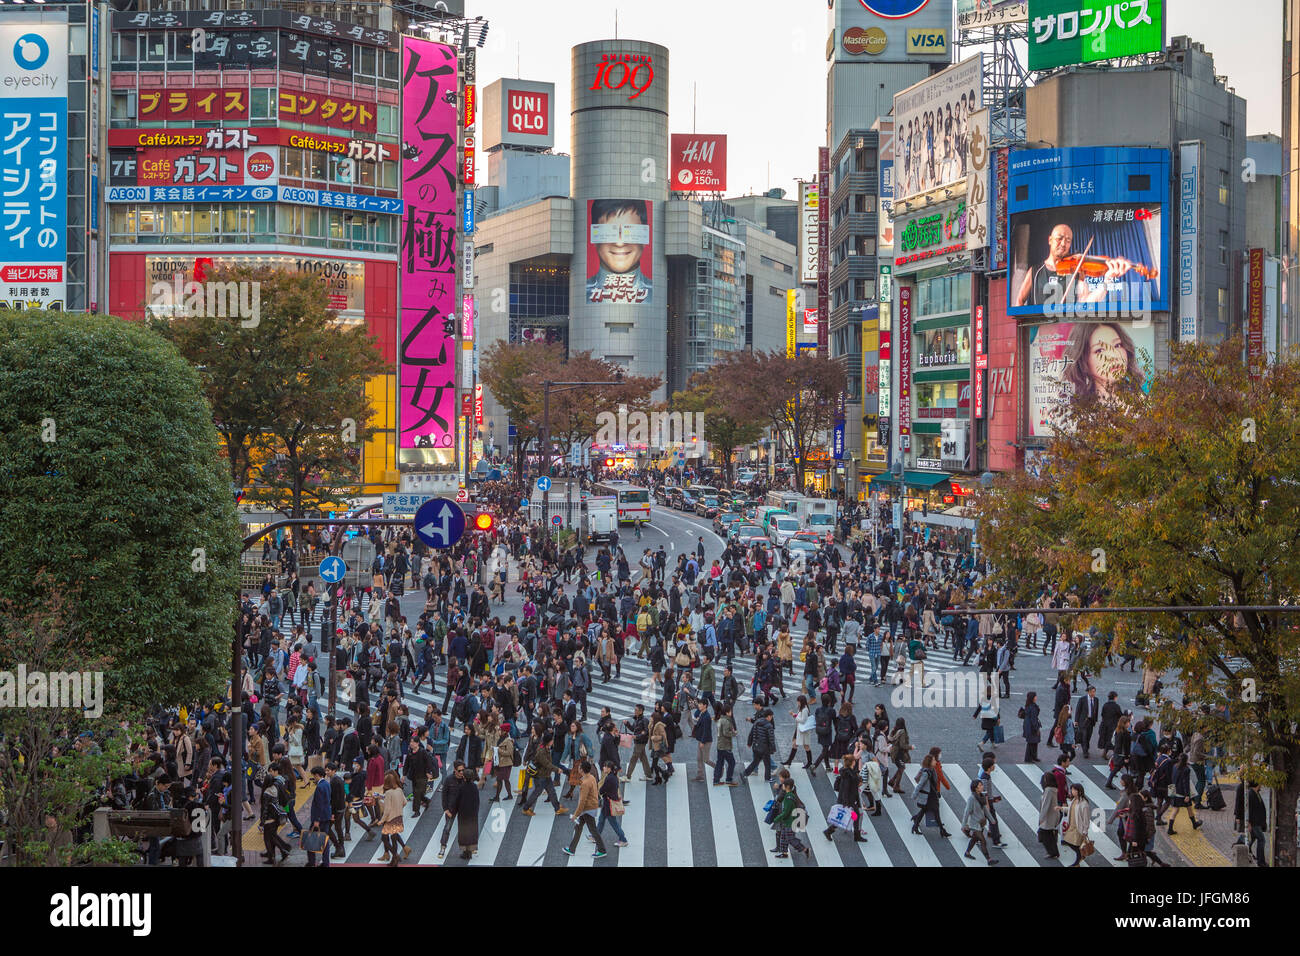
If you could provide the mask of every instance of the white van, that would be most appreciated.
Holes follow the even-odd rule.
[[[755,522],[761,526],[765,533],[769,533],[769,525],[770,521],[773,516],[790,516],[789,512],[781,508],[776,507],[769,505],[756,508],[755,518]]]
[[[768,521],[767,528],[769,538],[776,547],[780,548],[785,546],[791,537],[802,529],[799,518],[779,512],[774,512]]]

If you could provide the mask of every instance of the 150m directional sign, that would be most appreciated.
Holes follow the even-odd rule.
[[[442,498],[435,498],[427,501],[416,511],[414,522],[415,530],[418,537],[429,547],[441,549],[450,548],[458,542],[465,532],[466,522],[463,510],[453,501]]]

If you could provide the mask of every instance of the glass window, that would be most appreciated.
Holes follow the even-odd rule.
[[[195,242],[204,242],[215,241],[219,238],[221,213],[219,207],[209,206],[196,206],[194,210],[193,235]]]
[[[368,186],[375,186],[377,177],[377,163],[364,161],[356,164],[357,168],[357,178],[360,184]]]
[[[144,39],[142,61],[152,63],[164,63],[166,59],[167,41],[166,43],[167,33],[162,31],[152,31],[143,35]]]
[[[303,178],[303,150],[286,148],[283,152],[282,162],[283,164],[282,175],[293,178]]]
[[[173,206],[170,210],[170,223],[167,231],[172,235],[183,237],[180,241],[188,241],[192,226],[191,218],[192,212],[190,206]]]
[[[132,206],[113,205],[109,207],[109,214],[110,234],[115,236],[124,235],[131,235],[135,234],[136,212],[136,207]]]
[[[398,164],[393,161],[387,161],[379,164],[380,168],[381,180],[376,185],[380,188],[394,190],[398,189]]]
[[[272,206],[268,204],[258,204],[251,207],[252,231],[254,241],[269,241],[273,240],[272,217]]]
[[[163,222],[162,207],[152,206],[144,206],[139,208],[136,232],[143,234],[160,234],[163,230]]]
[[[275,106],[277,102],[276,89],[260,88],[252,88],[250,96],[250,115],[252,119],[273,119],[275,115]]]
[[[322,234],[321,210],[314,207],[304,207],[303,236],[320,237]]]
[[[377,61],[375,48],[358,44],[359,55],[354,62],[354,66],[359,77],[375,78]]]
[[[114,63],[124,65],[133,63],[137,60],[138,36],[135,32],[116,32],[112,32],[112,58]]]
[[[397,107],[393,105],[379,105],[377,111],[377,130],[380,135],[388,135],[393,136],[397,135]]]
[[[136,91],[113,91],[110,96],[110,120],[134,121],[136,113]]]
[[[307,149],[304,156],[304,178],[325,182],[328,177],[328,166],[329,154]]]

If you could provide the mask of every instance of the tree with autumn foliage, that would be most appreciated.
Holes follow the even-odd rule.
[[[318,277],[266,268],[233,267],[207,276],[211,282],[257,283],[260,313],[255,323],[204,311],[197,315],[156,316],[152,323],[198,370],[228,457],[232,482],[239,487],[250,486],[248,500],[280,511],[291,517],[337,508],[360,491],[360,448],[373,434],[373,410],[365,388],[368,381],[388,370],[375,341],[363,324],[345,326],[328,306],[327,290]]]
[[[1218,345],[1174,345],[1170,368],[1153,376],[1147,392],[1128,379],[1107,399],[1077,397],[1068,407],[1039,478],[1020,473],[1005,475],[976,496],[980,540],[995,571],[998,600],[1022,606],[1035,602],[1043,581],[1083,596],[1084,609],[1069,626],[1102,634],[1083,668],[1101,671],[1111,641],[1137,649],[1145,665],[1160,673],[1171,670],[1194,706],[1184,711],[1177,701],[1161,701],[1161,721],[1188,731],[1199,726],[1210,744],[1224,745],[1245,776],[1275,790],[1276,862],[1287,867],[1297,865],[1296,807],[1300,789],[1300,617],[1257,611],[1087,614],[1085,606],[1168,607],[1296,605],[1300,590],[1300,359],[1278,362],[1253,381],[1242,360],[1241,339]]]
[[[522,455],[528,441],[539,439],[544,412],[545,382],[610,382],[605,386],[569,387],[557,384],[550,389],[549,429],[552,443],[560,454],[567,454],[571,448],[590,441],[597,432],[597,417],[605,412],[616,413],[622,404],[631,410],[647,410],[653,393],[662,383],[659,377],[630,376],[614,363],[594,357],[591,352],[578,352],[566,358],[560,345],[498,343],[485,353],[481,366],[483,382],[505,408],[516,427],[518,464],[522,465]]]
[[[705,433],[700,439],[709,443],[715,459],[724,473],[727,487],[733,484],[733,457],[736,448],[758,441],[763,433],[763,419],[753,409],[745,409],[749,416],[743,419],[735,417],[736,409],[730,408],[716,379],[708,373],[696,373],[688,383],[688,389],[673,393],[668,406],[672,412],[697,413],[703,416]]]
[[[838,363],[823,355],[802,355],[792,358],[781,352],[741,352],[730,353],[707,372],[707,380],[722,399],[722,407],[726,414],[738,422],[757,422],[771,427],[782,436],[795,459],[796,487],[803,488],[808,451],[825,444],[836,423],[840,398],[846,387],[846,374]]]

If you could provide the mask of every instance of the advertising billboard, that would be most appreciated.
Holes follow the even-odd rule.
[[[820,315],[829,316],[829,246],[830,228],[829,224],[830,176],[830,151],[828,147],[819,147],[818,160],[818,183],[819,195],[824,201],[819,202],[818,214],[817,308]],[[819,323],[817,345],[822,354],[827,354],[828,348],[829,322]]]
[[[312,92],[281,90],[278,99],[279,119],[283,122],[300,122],[308,125],[371,133],[376,131],[376,104],[335,95]]]
[[[901,161],[901,169],[896,165],[895,200],[900,201],[940,187],[958,185],[964,193],[969,162],[970,116],[982,108],[983,55],[977,54],[894,95],[895,143],[895,162]]]
[[[1009,252],[1008,315],[1027,315],[1135,317],[1169,309],[1166,259],[1169,227],[1170,159],[1169,150],[1140,148],[1079,148],[1059,150],[1020,150],[1010,153],[1008,182]]]
[[[1090,0],[1028,0],[1028,69],[1032,71],[1053,69],[1060,66],[1108,60],[1163,51],[1165,36],[1164,0],[1138,0],[1122,3],[1095,3]]]
[[[249,116],[249,87],[158,88],[140,90],[138,94],[138,118],[141,123],[168,121],[216,122],[227,120],[247,120]],[[293,94],[285,94],[292,99]]]
[[[1247,305],[1247,366],[1251,380],[1259,380],[1262,375],[1265,358],[1264,317],[1264,271],[1265,251],[1261,248],[1253,248],[1248,251]]]
[[[6,19],[0,30],[0,135],[4,145],[4,215],[0,223],[0,304],[15,308],[30,307],[63,310],[66,303],[68,164],[68,24],[48,23],[15,17]]]
[[[252,147],[244,150],[214,150],[186,148],[133,149],[126,147],[110,149],[110,185],[173,186],[216,186],[254,184],[259,185],[274,185],[278,182],[279,164],[279,148]]]
[[[494,81],[481,91],[481,149],[490,150],[500,145],[517,146],[542,150],[553,148],[554,143],[553,107],[555,102],[555,83],[504,78]]]
[[[1201,191],[1200,184],[1200,141],[1184,141],[1179,144],[1180,161],[1179,184],[1178,296],[1179,310],[1178,339],[1182,342],[1196,341],[1198,328],[1198,310],[1200,279],[1199,266],[1199,211]]]
[[[206,274],[232,267],[269,267],[291,274],[309,274],[318,276],[326,286],[329,308],[339,312],[344,319],[362,319],[365,313],[365,263],[359,260],[290,255],[187,255],[173,254],[169,255],[150,255],[146,257],[146,285],[150,288],[159,283],[173,285],[179,276],[182,287],[192,281],[201,282]]]
[[[726,134],[702,135],[693,134],[671,134],[670,159],[671,166],[670,190],[675,191],[706,191],[721,192],[726,190],[726,173],[727,139]]]
[[[841,0],[828,5],[828,17],[833,39],[827,58],[834,56],[837,62],[862,62],[917,63],[948,55],[949,33],[952,23],[953,0]]]
[[[811,284],[817,282],[819,191],[815,182],[800,182],[799,218],[799,261],[800,283]]]
[[[980,28],[1012,23],[1023,23],[1028,21],[1028,0],[955,0],[958,30],[963,32]]]
[[[1155,327],[1152,323],[1112,322],[1063,322],[1028,328],[1028,436],[1049,438],[1068,424],[1069,406],[1076,398],[1086,395],[1104,398],[1110,395],[1115,384],[1127,374],[1147,392],[1154,372]]]
[[[969,163],[966,187],[967,220],[966,225],[966,250],[972,251],[988,247],[990,240],[989,222],[991,210],[989,137],[990,133],[990,110],[986,108],[972,114],[970,118]]]
[[[797,317],[798,313],[798,290],[788,289],[786,293],[786,350],[788,358],[794,358],[798,353],[797,333],[798,329]]]
[[[653,291],[653,258],[652,251],[653,201],[637,199],[601,199],[587,201],[587,301],[596,303],[647,304],[651,302]]]
[[[456,351],[456,238],[459,216],[457,205],[457,53],[454,47],[411,37],[402,38],[403,140],[402,178],[407,199],[400,236],[399,264],[401,288],[398,370],[399,410],[399,461],[452,464],[456,461],[455,371]]]
[[[899,390],[897,416],[897,432],[902,439],[901,446],[906,450],[910,445],[911,419],[912,337],[912,315],[911,286],[905,285],[899,288],[898,301],[899,301],[898,346]]]

